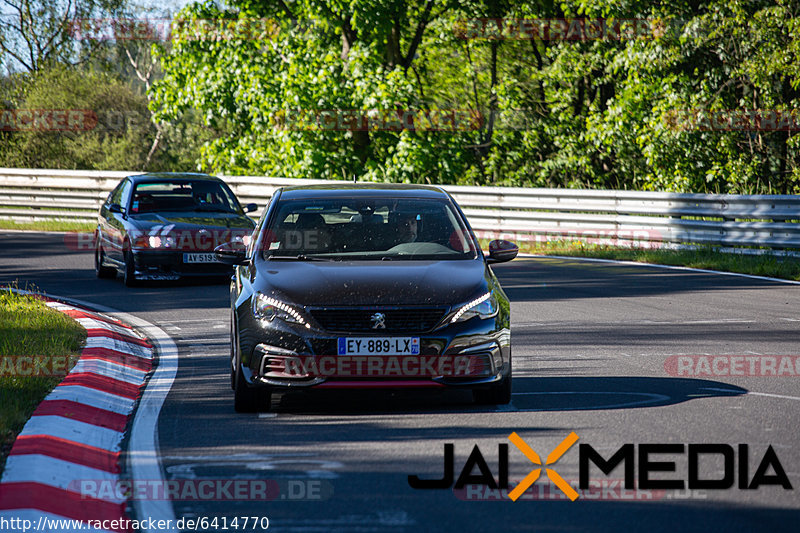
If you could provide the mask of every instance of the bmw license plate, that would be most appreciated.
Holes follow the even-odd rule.
[[[214,253],[183,253],[183,259],[184,263],[214,263],[218,262],[216,258]]]
[[[420,337],[364,337],[360,338],[348,337],[340,337],[338,340],[338,355],[420,355]]]

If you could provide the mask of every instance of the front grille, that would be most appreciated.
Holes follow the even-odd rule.
[[[379,308],[366,309],[362,308],[335,308],[311,309],[310,312],[314,319],[321,325],[324,330],[336,332],[366,332],[378,334],[383,333],[417,333],[429,331],[438,324],[446,312],[446,308],[435,308],[425,307],[421,308],[383,309]],[[385,328],[373,328],[377,321],[372,318],[377,313],[383,313]]]

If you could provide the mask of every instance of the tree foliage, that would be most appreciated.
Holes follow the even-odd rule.
[[[152,42],[147,39],[107,39],[115,28],[130,33],[134,21],[142,29],[161,22],[165,14],[151,9],[143,12],[121,0],[79,0],[48,2],[37,0],[25,0],[1,12],[0,27],[0,54],[10,72],[0,78],[0,166],[111,170],[192,170],[196,168],[200,145],[217,136],[216,132],[203,126],[193,109],[179,114],[172,124],[155,123],[148,107],[148,88],[160,75],[160,69],[150,52]],[[83,123],[78,127],[63,127],[53,123],[54,117],[77,112]],[[114,13],[118,18],[105,18]]]
[[[0,1],[0,62],[23,71],[0,78],[0,110],[86,108],[98,115],[100,128],[85,132],[0,131],[0,164],[66,168],[197,169],[220,173],[409,182],[746,193],[800,193],[800,39],[799,4],[794,0],[675,0],[665,4],[641,0],[275,0],[204,1],[190,4],[174,17],[173,39],[165,43],[75,40],[66,29],[75,17],[136,16],[128,0]],[[594,38],[585,31],[592,23],[625,29]],[[129,117],[109,128],[109,116]]]
[[[366,180],[735,192],[794,192],[800,187],[796,131],[698,127],[696,123],[675,122],[675,117],[758,110],[797,112],[799,77],[798,5],[791,0],[685,0],[658,5],[638,0],[497,1],[437,2],[422,0],[286,0],[267,4],[250,0],[233,0],[223,8],[214,2],[191,4],[178,16],[189,21],[170,49],[160,50],[165,78],[154,85],[151,104],[160,120],[170,121],[186,110],[196,109],[209,125],[223,126],[228,133],[203,146],[200,165],[217,172],[345,179],[354,175]],[[284,117],[301,112],[315,116],[331,110],[438,110],[465,110],[482,118],[475,127],[452,131],[330,128],[287,128]],[[502,33],[509,20],[578,19],[645,20],[650,34],[618,39],[526,39]],[[463,28],[480,19],[503,19],[499,30],[464,39]],[[198,21],[218,20],[216,38],[196,34]],[[241,32],[242,22],[256,20],[261,31]]]
[[[105,17],[117,16],[123,11],[125,0],[0,0],[0,65],[13,70],[20,68],[29,72],[36,72],[49,65],[62,64],[73,64],[91,57],[95,47],[103,44],[92,40],[76,41],[73,37],[74,24],[80,21]]]

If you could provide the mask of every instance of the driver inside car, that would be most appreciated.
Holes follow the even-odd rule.
[[[298,233],[298,237],[301,241],[304,253],[316,253],[328,251],[331,247],[331,235],[323,216],[318,213],[300,213],[295,224],[295,229]]]
[[[416,242],[418,235],[418,215],[411,213],[401,213],[397,216],[396,229],[398,244],[405,243]]]

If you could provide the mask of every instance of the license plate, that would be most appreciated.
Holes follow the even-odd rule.
[[[214,263],[218,262],[216,258],[214,253],[183,253],[183,259],[184,263]]]
[[[403,355],[419,355],[420,351],[420,341],[419,337],[364,337],[360,338],[346,337],[340,337],[338,340],[338,355],[376,355],[380,354]]]

